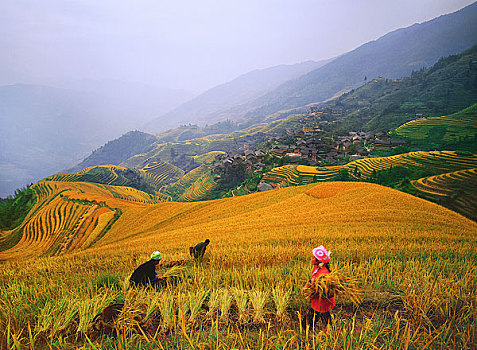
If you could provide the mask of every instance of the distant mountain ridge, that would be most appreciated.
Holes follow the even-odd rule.
[[[118,165],[122,162],[135,155],[148,152],[153,148],[153,144],[157,141],[156,137],[152,135],[138,131],[131,131],[114,140],[108,142],[93,152],[80,163],[67,171],[74,173],[88,167],[102,165]]]
[[[340,91],[362,85],[365,79],[369,80],[382,76],[388,78],[398,78],[409,76],[413,71],[433,65],[439,58],[458,53],[469,48],[477,43],[477,3],[473,3],[461,10],[451,14],[441,16],[430,21],[394,31],[376,40],[365,44],[347,54],[341,56],[328,64],[309,73],[296,80],[285,83],[274,91],[259,99],[254,102],[256,108],[249,112],[247,116],[258,115],[265,115],[278,111],[328,99]]]
[[[190,96],[184,92],[139,85],[135,83],[119,82],[84,81],[79,83],[69,82],[60,87],[26,84],[20,84],[0,86],[0,198],[10,194],[16,189],[72,166],[77,163],[95,148],[109,140],[139,126],[158,112],[164,112],[180,103]],[[74,88],[67,88],[69,83]]]
[[[225,118],[235,118],[242,115],[241,106],[247,106],[250,102],[274,89],[286,81],[296,78],[331,61],[325,60],[317,62],[313,61],[308,61],[291,65],[281,65],[263,69],[258,69],[242,75],[231,81],[217,86],[208,90],[200,95],[169,112],[155,119],[144,126],[144,131],[155,132],[163,131],[168,127],[177,127],[179,122],[186,123],[192,122],[197,123],[214,123]]]
[[[456,12],[436,18],[430,21],[393,31],[374,41],[369,42],[348,53],[344,54],[325,65],[301,76],[286,82],[272,91],[233,111],[229,109],[229,115],[239,117],[263,117],[279,111],[298,107],[326,100],[340,92],[361,86],[367,81],[380,77],[397,78],[408,76],[414,71],[433,65],[439,58],[459,53],[477,44],[477,2]]]
[[[477,102],[477,45],[461,53],[443,58],[430,68],[414,72],[411,76],[401,79],[389,79],[381,78],[375,79],[363,86],[349,92],[325,105],[329,108],[339,108],[343,110],[343,114],[335,123],[335,131],[344,133],[350,130],[389,130],[395,128],[418,115],[435,116],[447,115],[461,110]]]

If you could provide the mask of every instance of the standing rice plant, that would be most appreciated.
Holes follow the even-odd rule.
[[[210,291],[208,290],[200,290],[194,293],[189,293],[189,298],[190,314],[189,321],[194,323],[199,314],[206,299],[210,293]]]
[[[155,291],[156,292],[151,292],[148,297],[148,306],[146,312],[145,321],[146,321],[157,316],[155,315],[159,312],[160,302],[162,298],[162,294]]]
[[[220,300],[220,320],[223,322],[228,322],[229,311],[232,304],[233,299],[233,295],[230,294],[228,290],[224,289],[225,290],[222,290],[219,298]]]
[[[177,294],[176,299],[176,304],[178,308],[179,319],[185,319],[185,316],[189,313],[190,309],[189,298],[185,293],[181,292]]]
[[[272,290],[272,294],[276,309],[276,318],[279,320],[284,320],[286,317],[286,310],[290,301],[291,291],[289,290],[286,291],[281,288],[275,288]]]
[[[169,329],[173,328],[175,319],[174,299],[171,293],[164,293],[162,296],[161,303],[160,301],[159,307],[162,317],[162,325],[164,329]]]
[[[78,301],[78,314],[79,318],[77,332],[80,333],[86,333],[91,328],[93,321],[94,317],[105,307],[111,303],[115,300],[114,296],[110,294],[102,294],[86,300]]]
[[[238,311],[238,319],[239,323],[245,324],[248,320],[247,310],[248,300],[248,294],[245,290],[237,288],[233,288],[233,292],[237,307]]]
[[[265,323],[265,317],[264,319],[265,311],[265,305],[270,295],[268,291],[264,291],[257,289],[250,292],[250,300],[252,304],[254,311],[254,316],[253,318],[254,322],[259,323]]]
[[[61,332],[65,331],[67,328],[72,327],[75,320],[78,314],[78,303],[67,300],[59,300],[61,301],[47,303],[43,309],[39,312],[37,323],[34,329],[36,333],[44,333],[50,337],[54,337]]]
[[[214,290],[209,293],[208,308],[208,310],[206,314],[206,317],[213,318],[215,314],[218,310],[220,306],[220,292],[221,294],[220,290]]]

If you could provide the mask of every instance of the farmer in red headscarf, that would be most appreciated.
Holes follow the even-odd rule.
[[[311,307],[302,322],[305,329],[307,323],[311,327],[318,321],[322,322],[324,326],[331,325],[331,318],[330,311],[335,307],[336,303],[334,296],[327,298],[326,295],[319,297],[319,295],[315,295],[310,299]],[[311,260],[313,267],[311,278],[308,284],[311,284],[319,275],[325,275],[330,273],[330,268],[329,266],[331,251],[327,251],[323,245],[317,247],[312,250],[312,256]]]

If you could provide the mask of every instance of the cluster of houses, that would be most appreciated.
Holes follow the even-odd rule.
[[[275,142],[269,154],[279,157],[287,157],[288,162],[293,163],[297,163],[303,160],[311,165],[323,164],[336,164],[344,158],[348,156],[350,161],[368,156],[370,150],[377,148],[392,148],[404,145],[406,141],[398,140],[391,140],[388,135],[382,132],[349,132],[348,136],[339,136],[334,139],[329,139],[313,137],[305,138],[298,138],[294,144],[290,145],[286,145]]]
[[[328,123],[325,119],[330,116],[339,116],[343,110],[327,110],[311,107],[310,112],[296,121],[295,127],[289,127],[277,133],[272,134],[258,133],[241,138],[242,145],[234,152],[217,156],[214,164],[217,175],[224,171],[224,167],[232,167],[242,163],[248,169],[256,171],[265,168],[264,160],[268,155],[286,159],[286,163],[297,163],[313,165],[332,165],[340,163],[346,157],[350,161],[368,156],[369,152],[374,149],[395,147],[405,145],[406,141],[390,139],[385,132],[350,132],[344,136],[332,137],[322,130]],[[267,141],[271,148],[266,150],[260,149],[260,145]]]
[[[245,150],[239,151],[235,154],[220,154],[215,157],[214,168],[216,174],[223,173],[225,168],[230,167],[234,167],[243,164],[247,169],[252,170],[261,170],[266,165],[263,163],[266,153],[264,150],[252,150],[249,149]]]

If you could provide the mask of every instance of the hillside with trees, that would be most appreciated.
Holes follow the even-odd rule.
[[[399,79],[378,78],[359,88],[351,91],[325,105],[328,108],[340,111],[340,115],[333,122],[333,128],[335,132],[345,132],[352,129],[369,130],[379,129],[384,130],[391,130],[412,119],[424,116],[438,116],[451,114],[467,108],[477,101],[477,45],[470,49],[458,54],[442,58],[432,67],[413,72],[410,77]]]
[[[265,116],[283,110],[299,107],[307,104],[325,101],[339,93],[361,86],[366,82],[381,77],[392,79],[406,77],[415,71],[432,66],[442,57],[457,54],[471,47],[477,43],[477,3],[473,3],[457,12],[439,17],[430,21],[394,31],[374,41],[369,42],[348,53],[341,56],[326,65],[308,73],[297,79],[285,83],[275,90],[256,100],[248,106],[249,111],[244,115],[248,117]]]
[[[110,141],[98,149],[92,152],[92,154],[86,158],[80,163],[68,171],[71,172],[76,172],[87,167],[106,164],[118,165],[122,162],[135,155],[148,152],[156,141],[155,136],[139,131],[131,131],[114,140]]]

